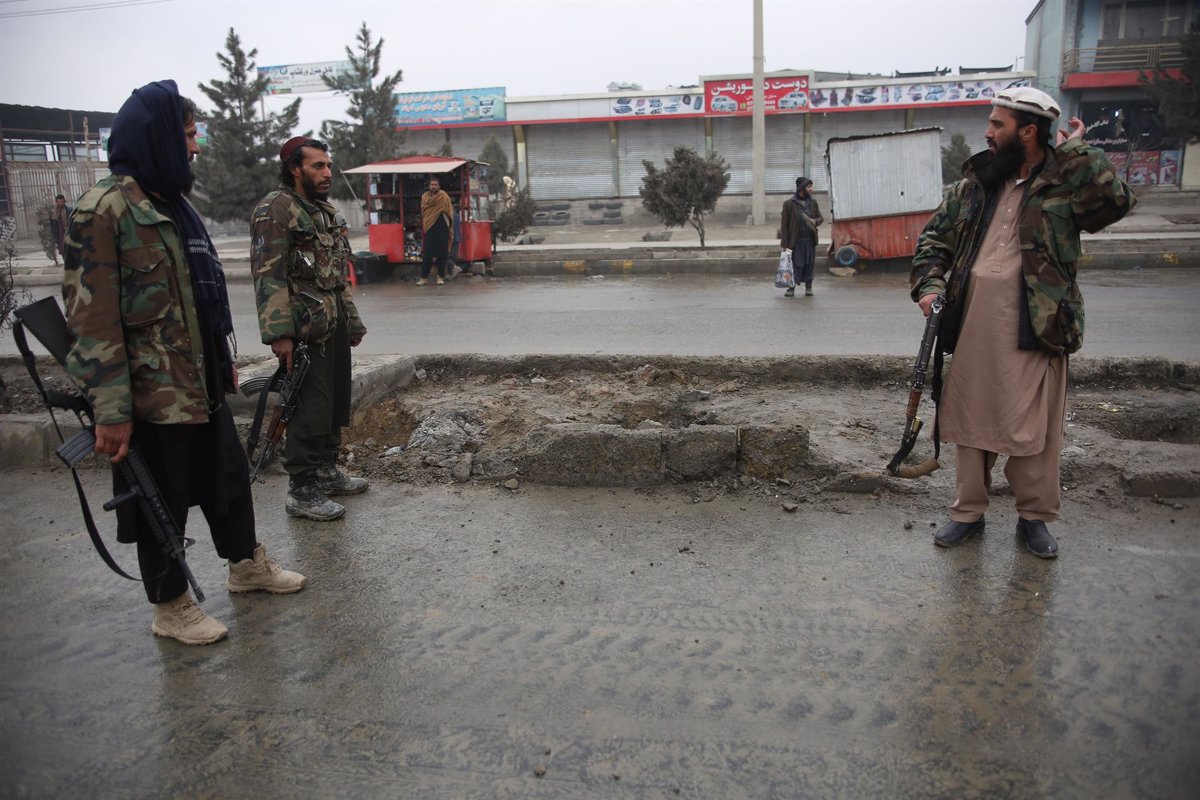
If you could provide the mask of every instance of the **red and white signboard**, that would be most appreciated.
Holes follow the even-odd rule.
[[[706,81],[704,85],[706,102],[708,116],[730,116],[751,114],[753,109],[753,78],[735,78],[724,80]],[[769,114],[806,112],[809,106],[809,76],[768,77],[764,79],[764,113]]]

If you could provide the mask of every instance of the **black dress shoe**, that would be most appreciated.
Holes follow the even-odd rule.
[[[1017,528],[1017,535],[1030,552],[1037,557],[1047,559],[1056,558],[1058,553],[1058,543],[1054,536],[1049,532],[1045,523],[1038,520],[1027,520],[1019,517]]]
[[[953,547],[960,544],[972,536],[983,531],[985,526],[985,521],[983,517],[971,523],[951,521],[938,530],[934,537],[935,544],[942,547]]]

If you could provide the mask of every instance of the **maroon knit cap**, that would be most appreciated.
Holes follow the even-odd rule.
[[[282,146],[279,153],[281,161],[286,163],[292,157],[294,153],[304,142],[308,141],[308,137],[298,136],[290,139]]]

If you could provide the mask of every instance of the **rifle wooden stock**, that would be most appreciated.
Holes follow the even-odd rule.
[[[944,305],[944,295],[938,294],[933,301],[925,325],[914,368],[914,375],[906,408],[906,423],[901,445],[887,466],[886,471],[893,476],[905,478],[915,478],[930,474],[939,467],[937,459],[932,458],[917,465],[905,466],[901,463],[912,451],[923,423],[918,416],[919,404],[923,394],[928,365],[938,334],[940,320]]]

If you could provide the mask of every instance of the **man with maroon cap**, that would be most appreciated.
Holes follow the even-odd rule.
[[[251,259],[262,339],[290,372],[296,342],[307,342],[310,366],[299,391],[297,407],[287,429],[283,463],[290,477],[285,509],[288,514],[322,521],[340,518],[346,509],[329,496],[358,494],[369,488],[366,480],[345,474],[337,466],[342,428],[349,424],[351,379],[350,348],[361,343],[366,331],[347,289],[347,266],[350,250],[345,219],[327,199],[333,176],[327,144],[307,137],[293,137],[280,148],[280,187],[259,202],[253,213]]]

